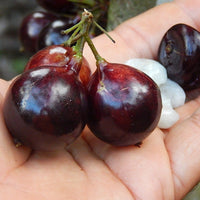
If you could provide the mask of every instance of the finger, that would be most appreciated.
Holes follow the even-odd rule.
[[[88,145],[82,137],[77,140],[73,144],[69,146],[68,150],[72,155],[74,159],[86,174],[86,175],[88,179],[88,184],[90,184],[89,188],[91,188],[91,189],[88,194],[88,199],[108,199],[112,197],[112,199],[120,199],[133,200],[132,195],[130,192],[119,179],[114,176],[112,171],[108,168],[104,161],[97,156]],[[109,187],[112,185],[112,188]]]
[[[180,117],[179,121],[175,124],[179,123],[184,120],[190,117],[195,111],[196,110],[200,107],[200,97],[197,98],[192,100],[184,104],[184,105],[177,108],[176,109],[176,110],[178,113]],[[170,132],[170,129],[169,130]]]
[[[3,81],[5,80],[0,80],[0,164],[1,162],[0,171],[0,181],[2,181],[7,175],[11,170],[19,166],[26,161],[29,156],[30,152],[30,150],[24,147],[22,147],[16,148],[10,135],[5,125],[3,117],[2,109],[4,98],[6,91],[9,86],[9,82]]]
[[[84,135],[84,137],[93,150],[109,167],[112,170],[116,177],[121,180],[132,193],[133,197],[136,199],[173,199],[174,193],[170,167],[168,158],[167,154],[163,140],[163,136],[162,132],[157,128],[148,138],[144,140],[140,148],[135,146],[123,147],[114,147],[110,145],[106,144],[98,139],[88,130],[87,134]]]
[[[173,2],[156,7],[140,15],[125,22],[119,26],[113,31],[109,33],[114,39],[116,42],[114,45],[104,34],[94,39],[93,41],[100,55],[106,59],[110,62],[117,62],[124,63],[128,59],[133,57],[156,58],[159,44],[165,32],[173,25],[177,23],[184,23],[189,24],[195,28],[198,28],[197,23],[194,19],[195,16],[198,20],[200,17],[200,15],[197,8],[200,6],[200,2],[195,0],[187,2],[188,6],[184,9],[182,3],[180,6],[181,1]],[[91,51],[86,46],[84,54],[88,60],[93,71],[95,70],[95,63],[94,56],[91,55]],[[192,10],[193,13],[187,12],[187,9]]]
[[[11,82],[12,81],[6,81],[2,79],[0,79],[0,93],[3,98],[4,98],[7,90]]]
[[[94,42],[101,55],[111,62],[123,62],[131,57],[135,57],[156,58],[156,56],[159,44],[165,32],[173,25],[177,23],[185,23],[197,28],[195,18],[200,19],[198,8],[200,5],[200,1],[177,1],[156,7],[145,13],[137,17],[127,21],[110,33],[117,43],[114,45],[103,35],[96,38]],[[122,178],[125,177],[130,181],[128,173],[124,175],[128,169],[124,167],[119,171],[115,168],[117,165],[117,160],[114,166],[110,166],[112,164],[111,159],[117,157],[120,162],[120,167],[122,162],[126,163],[135,162],[130,164],[135,168],[136,163],[140,163],[140,159],[136,159],[133,155],[136,151],[139,158],[142,153],[132,149],[132,151],[127,151],[120,157],[115,155],[119,152],[114,149],[109,147],[95,138],[96,139],[91,139],[92,137],[89,133],[84,136],[93,149],[99,156],[103,156],[109,166]],[[162,145],[162,138],[158,142],[159,134],[154,132],[145,142],[141,149],[147,152],[151,152],[154,156],[154,154],[161,158],[165,158],[166,154]],[[94,60],[91,56],[91,54],[86,47],[85,53],[93,70],[95,70]],[[188,191],[181,189],[178,196],[180,196],[189,191],[194,183],[195,185],[196,178],[184,188]],[[164,171],[160,171],[156,166],[159,166],[159,162],[155,158],[156,167],[155,165],[151,174],[155,174],[156,170],[158,176],[162,176]],[[141,169],[135,169],[135,174],[138,179],[141,180],[142,177],[137,177],[137,173],[141,176]],[[169,166],[167,160],[163,160],[164,166]],[[163,177],[160,179],[162,184],[167,181]],[[145,155],[144,151],[144,157],[141,158],[147,158],[152,155]],[[132,177],[132,184],[134,184],[135,177]],[[157,154],[156,154],[158,150],[164,153]],[[186,7],[182,2],[188,2]],[[148,166],[153,166],[153,163],[148,163]],[[138,189],[136,185],[131,189]],[[191,112],[190,106],[186,108]],[[196,156],[190,159],[197,159]],[[130,157],[131,158],[137,162],[131,161]],[[166,188],[170,187],[170,185],[166,185]],[[165,174],[169,174],[170,173],[165,171]],[[139,193],[140,197],[144,194]],[[146,181],[154,179],[150,177],[152,179],[147,179]],[[145,145],[150,146],[148,149]],[[127,159],[126,155],[130,155]],[[184,161],[180,164],[184,165]],[[167,198],[171,200],[175,198]],[[191,176],[194,176],[193,171]],[[169,194],[173,193],[171,190]],[[190,13],[191,9],[193,13]]]
[[[199,155],[200,149],[200,109],[196,110],[192,116],[184,120],[171,129],[166,137],[165,141],[166,145],[169,155],[172,167],[172,171],[174,176],[176,199],[181,199],[186,193],[188,191],[199,181],[200,177],[200,167],[199,169],[200,163]],[[185,193],[181,192],[185,191]]]
[[[85,174],[75,162],[71,155],[64,150],[60,150],[53,151],[36,151],[32,152],[31,156],[26,163],[22,164],[24,165],[11,172],[6,178],[0,188],[0,196],[8,193],[8,199],[14,199],[12,192],[17,195],[18,195],[16,199],[30,199],[41,200],[74,199],[79,199],[80,196],[86,198],[87,186],[87,178]],[[10,197],[11,194],[13,198]],[[6,199],[2,197],[1,199]]]

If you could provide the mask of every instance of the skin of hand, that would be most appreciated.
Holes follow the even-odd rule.
[[[5,126],[1,111],[0,114],[0,199],[7,200],[13,199],[19,200],[97,200],[179,200],[183,198],[200,179],[200,108],[200,97],[187,103],[183,106],[177,109],[181,119],[174,126],[167,130],[155,129],[149,137],[144,140],[141,148],[133,146],[125,147],[114,147],[104,143],[98,139],[86,128],[81,137],[66,150],[61,150],[54,152],[43,152],[35,151],[23,146],[16,148]],[[200,0],[178,0],[173,2],[161,5],[123,23],[110,33],[117,43],[113,44],[104,34],[93,40],[96,47],[102,57],[106,58],[108,62],[123,63],[128,59],[135,57],[156,58],[159,42],[166,31],[173,25],[177,23],[185,23],[190,25],[199,30],[200,28],[200,14],[199,10],[200,4]],[[5,94],[10,82],[0,80],[0,109],[2,109]],[[90,51],[86,46],[85,55],[88,60],[93,71],[95,70],[95,61]]]

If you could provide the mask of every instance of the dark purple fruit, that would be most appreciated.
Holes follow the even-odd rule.
[[[103,141],[113,145],[119,146],[136,145],[143,141],[155,128],[159,120],[162,106],[160,92],[158,86],[145,74],[131,67],[125,65],[101,62],[96,71],[93,75],[89,83],[88,92],[88,120],[87,122],[88,126],[95,135]]]
[[[85,87],[86,87],[89,81],[91,75],[91,71],[88,63],[84,57],[80,60],[77,58],[76,60],[76,54],[71,47],[67,46],[59,45],[51,45],[39,51],[31,57],[25,67],[24,71],[40,66],[46,66],[46,65],[55,67],[61,67],[65,66],[67,68],[73,68],[73,70],[77,73],[80,80]]]
[[[45,150],[49,151],[63,148],[74,141],[81,133],[85,125],[86,106],[87,107],[85,91],[83,87],[71,70],[65,70],[65,67],[47,67],[38,67],[25,72],[17,78],[11,85],[6,95],[3,109],[3,113],[6,125],[9,131],[14,138],[21,143],[35,150]]]
[[[39,34],[43,28],[51,22],[56,19],[56,16],[52,14],[44,12],[33,12],[24,18],[21,24],[20,30],[19,31],[19,35],[21,43],[25,51],[29,52],[34,53],[37,51],[37,42]]]
[[[62,34],[62,31],[67,29],[71,27],[77,23],[77,21],[75,20],[71,20],[70,18],[62,17],[64,18],[57,19],[53,21],[44,28],[43,29],[40,33],[38,37],[37,45],[37,49],[39,50],[44,48],[45,47],[53,45],[59,45],[67,41],[69,38],[71,34]]]
[[[168,77],[182,86],[184,90],[189,91],[200,87],[200,33],[193,28],[185,24],[176,24],[168,30],[162,39],[159,48],[158,55],[158,59],[161,64],[164,65],[167,70]]]

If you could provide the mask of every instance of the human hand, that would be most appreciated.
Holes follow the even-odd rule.
[[[81,137],[66,150],[61,150],[54,152],[44,152],[34,151],[24,146],[16,148],[4,124],[2,113],[0,113],[0,199],[7,200],[15,199],[42,200],[119,200],[134,200],[138,199],[147,200],[177,200],[182,198],[200,179],[200,160],[199,156],[200,148],[200,97],[187,103],[183,106],[177,109],[180,115],[180,119],[173,127],[168,130],[155,129],[151,135],[143,141],[141,148],[133,146],[127,147],[114,147],[104,143],[98,139],[86,128]],[[157,50],[162,37],[168,28],[175,24],[180,22],[188,24],[198,29],[198,25],[200,17],[199,9],[200,3],[198,0],[178,0],[174,2],[157,7],[124,23],[109,34],[116,40],[116,44],[112,44],[104,35],[95,38],[94,42],[100,54],[110,62],[120,62],[124,63],[127,59],[134,57],[156,58]],[[1,95],[0,100],[0,109],[2,109],[2,105],[5,93],[10,83],[1,79],[0,86]],[[94,72],[95,67],[95,63],[90,51],[86,47],[85,54]]]

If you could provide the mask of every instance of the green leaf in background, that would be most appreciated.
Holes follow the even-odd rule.
[[[13,68],[14,68],[17,74],[22,73],[22,71],[23,71],[25,66],[28,61],[28,58],[24,57],[18,57],[20,58],[16,58],[13,60],[12,61]]]
[[[196,185],[193,190],[186,195],[184,199],[183,197],[183,200],[200,200],[200,183]]]

